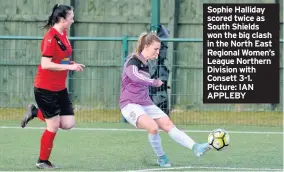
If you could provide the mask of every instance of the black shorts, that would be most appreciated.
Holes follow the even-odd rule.
[[[74,115],[74,111],[72,103],[69,97],[67,89],[65,89],[61,91],[56,91],[56,92],[43,89],[34,87],[34,89],[35,99],[39,109],[41,110],[43,115],[45,119],[51,118],[58,115],[62,116],[65,115]]]

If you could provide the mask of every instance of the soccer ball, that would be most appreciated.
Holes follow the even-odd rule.
[[[218,151],[224,150],[224,148],[228,146],[230,141],[230,139],[229,135],[227,131],[223,129],[216,129],[214,130],[209,134],[208,139],[208,144],[213,148]]]

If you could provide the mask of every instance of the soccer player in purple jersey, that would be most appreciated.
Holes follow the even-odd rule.
[[[149,74],[148,61],[158,58],[161,43],[160,39],[153,33],[142,33],[139,38],[136,53],[129,55],[124,65],[122,77],[120,100],[120,108],[123,116],[128,122],[137,128],[145,129],[148,133],[148,139],[158,158],[157,161],[158,165],[162,167],[170,167],[171,165],[162,147],[161,140],[158,129],[160,129],[169,134],[172,139],[178,143],[192,150],[196,156],[200,156],[210,149],[208,143],[198,144],[182,131],[178,129],[164,112],[154,104],[149,96],[148,86],[159,87],[164,83],[159,79],[151,79]]]

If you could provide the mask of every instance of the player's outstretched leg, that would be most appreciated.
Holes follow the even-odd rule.
[[[36,117],[37,115],[37,109],[35,105],[33,104],[29,104],[27,107],[27,109],[21,121],[21,127],[24,128],[28,123],[30,121]]]
[[[199,157],[205,154],[210,148],[210,147],[208,143],[202,143],[200,144],[194,144],[192,149],[195,155]]]
[[[210,149],[210,147],[208,143],[200,143],[202,144],[194,143],[196,142],[192,139],[185,133],[174,126],[168,133],[171,138],[178,143],[192,150],[196,156],[200,157],[201,156]]]
[[[183,146],[188,148],[192,150],[196,156],[200,157],[201,156],[210,149],[210,148],[209,144],[205,143],[199,144],[197,143],[190,137],[184,132],[178,129],[172,122],[169,118],[169,117],[165,115],[166,116],[156,119],[155,120],[160,128],[164,131],[168,133],[171,138],[176,142],[182,145]]]

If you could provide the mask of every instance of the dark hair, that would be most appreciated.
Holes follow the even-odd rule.
[[[136,50],[136,55],[138,55],[139,57],[139,55],[142,51],[143,50],[145,45],[150,45],[153,41],[160,42],[161,42],[159,38],[156,34],[156,33],[151,32],[149,33],[145,32],[141,34],[138,40],[138,44]]]
[[[66,19],[66,17],[69,11],[73,10],[73,7],[68,5],[58,4],[56,4],[53,8],[52,12],[48,19],[46,24],[42,27],[45,29],[48,29],[52,27],[54,24],[59,22],[60,18],[62,18]]]

